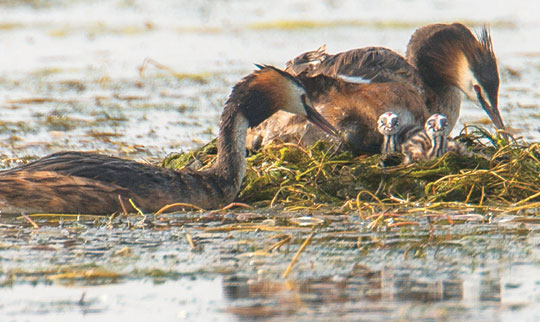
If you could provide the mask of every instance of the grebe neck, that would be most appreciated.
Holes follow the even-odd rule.
[[[249,127],[249,122],[243,114],[235,109],[231,104],[227,104],[221,117],[220,124],[220,129],[218,137],[218,151],[216,163],[212,167],[205,171],[208,175],[215,176],[220,187],[227,199],[233,199],[240,188],[246,169],[245,157],[246,153],[246,132]]]

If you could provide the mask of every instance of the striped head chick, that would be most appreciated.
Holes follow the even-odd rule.
[[[381,153],[383,154],[395,152],[400,152],[400,146],[397,142],[397,136],[401,129],[400,119],[398,114],[389,111],[380,115],[377,122],[377,131],[383,135],[383,142],[381,146]]]
[[[449,131],[448,128],[448,120],[443,114],[433,114],[425,123],[424,129],[418,131],[401,145],[401,150],[404,155],[403,164],[409,164],[416,161],[427,160],[442,156],[446,151],[447,142],[446,137]]]
[[[428,158],[435,158],[440,157],[447,152],[452,152],[461,155],[471,157],[472,153],[467,148],[464,144],[458,141],[448,138],[448,119],[443,114],[434,114],[426,121],[425,130],[427,134],[431,139],[432,146],[431,151],[432,155]]]
[[[446,116],[442,114],[434,114],[425,122],[425,131],[428,136],[431,140],[431,148],[427,152],[427,159],[437,158],[442,156],[447,150],[447,137],[449,130],[449,124],[448,120]]]

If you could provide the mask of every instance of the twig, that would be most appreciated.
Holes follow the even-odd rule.
[[[404,222],[399,222],[391,224],[390,224],[386,227],[390,228],[402,226],[411,225],[420,225],[420,224],[416,222],[406,221],[402,221]]]
[[[253,209],[255,208],[247,204],[238,202],[233,202],[224,207],[223,208],[212,211],[209,213],[216,213],[228,210],[234,207],[240,207],[248,209]]]
[[[40,229],[40,227],[28,216],[24,213],[21,213],[22,216],[36,229]]]
[[[146,217],[142,211],[137,207],[131,198],[128,199],[133,208],[138,212],[138,214],[144,217]]]
[[[312,232],[307,238],[301,246],[294,257],[289,265],[283,275],[283,278],[286,278],[289,274],[296,262],[302,252],[307,246],[313,236],[315,232]]]
[[[161,208],[154,214],[155,218],[159,215],[173,207],[188,207],[192,208],[196,210],[201,210],[203,209],[195,205],[187,203],[172,203],[174,204],[169,204],[164,206]]]
[[[184,229],[186,238],[191,248],[191,250],[195,250],[196,248],[196,246],[192,238],[191,234]]]
[[[128,213],[123,201],[121,195],[117,195],[118,198],[122,209],[125,216],[127,217],[128,215]]]
[[[286,237],[269,247],[267,251],[270,252],[274,250],[279,248],[292,239],[292,235],[287,235]]]

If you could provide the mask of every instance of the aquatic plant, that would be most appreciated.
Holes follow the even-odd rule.
[[[306,207],[316,207],[321,204],[333,206],[359,206],[373,202],[380,208],[397,204],[417,207],[424,204],[455,202],[479,206],[486,204],[510,207],[515,207],[540,200],[540,143],[529,144],[519,140],[508,140],[499,132],[493,134],[481,127],[471,126],[465,128],[457,139],[467,145],[474,155],[470,157],[448,153],[439,159],[407,165],[399,165],[400,156],[392,155],[353,156],[350,152],[338,152],[337,147],[321,141],[307,148],[288,143],[268,145],[259,151],[249,151],[247,171],[238,200],[252,205],[269,206],[280,204],[291,209]],[[212,142],[196,150],[183,154],[171,155],[163,162],[163,166],[177,168],[186,166],[203,167],[213,163],[216,152],[215,142]]]

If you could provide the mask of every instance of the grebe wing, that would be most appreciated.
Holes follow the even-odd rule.
[[[342,79],[350,82],[361,83],[404,82],[411,84],[418,87],[422,87],[422,81],[416,69],[408,63],[404,57],[397,53],[387,48],[379,47],[369,47],[365,48],[355,49],[340,53],[327,58],[316,68],[309,75],[314,76],[321,74]]]
[[[126,199],[133,197],[129,190],[110,183],[106,184],[85,178],[71,176],[49,171],[30,171],[21,170],[17,171],[3,172],[0,178],[0,210],[3,214],[52,212],[61,213],[83,213],[87,214],[102,213],[112,213],[121,209],[120,202],[117,196],[123,196],[125,204],[131,209]]]
[[[178,183],[184,181],[177,178],[188,175],[195,171],[189,171],[182,173],[169,169],[134,161],[111,156],[85,152],[67,151],[52,154],[30,163],[4,171],[0,172],[0,178],[20,172],[30,173],[45,172],[56,173],[60,175],[70,176],[89,179],[106,184],[112,183],[117,186],[132,189],[137,186],[170,185],[174,182]]]
[[[423,82],[415,67],[409,64],[403,56],[387,48],[381,47],[367,47],[347,51],[333,55],[331,55],[317,51],[304,53],[287,63],[287,68],[286,70],[298,76],[302,74],[308,77],[315,77],[319,75],[323,75],[340,79],[347,82],[364,84],[369,83],[402,82],[414,87],[422,94],[424,90]]]

